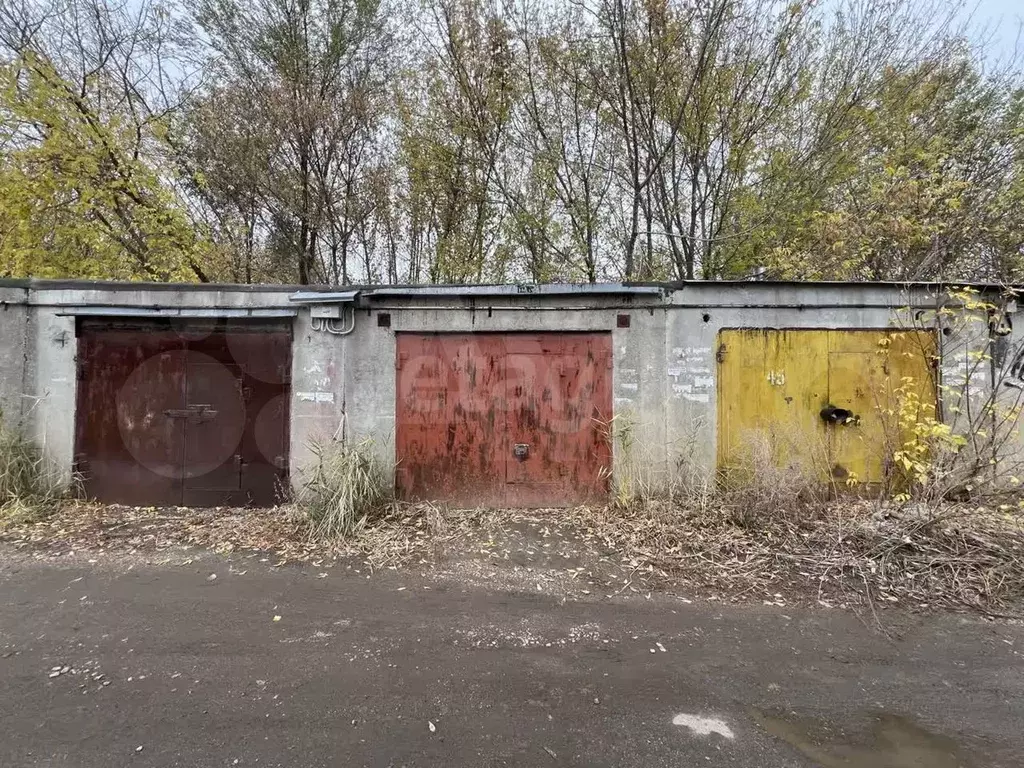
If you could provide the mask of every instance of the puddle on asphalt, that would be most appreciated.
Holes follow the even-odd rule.
[[[766,732],[786,742],[823,768],[965,768],[966,764],[956,743],[950,738],[929,732],[905,717],[885,713],[871,716],[869,738],[858,744],[846,743],[835,734],[826,731],[820,723],[753,710],[754,719]]]

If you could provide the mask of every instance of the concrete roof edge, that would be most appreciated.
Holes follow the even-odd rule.
[[[379,286],[365,291],[365,297],[371,301],[377,298],[412,297],[447,297],[466,298],[481,297],[582,296],[641,295],[662,296],[669,290],[662,284],[593,283],[557,283],[553,284],[508,284],[455,286],[447,285]]]
[[[737,287],[767,286],[821,288],[866,287],[908,289],[938,289],[958,287],[964,287],[982,290],[1003,290],[1024,291],[1024,285],[950,280],[946,281],[883,281],[823,280],[811,281],[789,280],[687,280],[663,283],[669,290],[681,290],[691,287],[720,286]]]
[[[788,280],[720,280],[636,281],[584,283],[418,284],[327,285],[147,282],[75,279],[22,278],[0,278],[0,288],[11,288],[31,291],[52,290],[85,290],[108,291],[129,290],[152,291],[171,291],[192,290],[204,292],[219,291],[250,292],[318,292],[359,291],[368,297],[374,294],[396,296],[399,292],[422,295],[436,293],[440,295],[508,295],[521,296],[544,295],[630,294],[650,294],[680,291],[691,287],[746,288],[758,286],[780,286],[826,288],[857,287],[922,288],[969,287],[981,290],[1024,290],[1024,286],[966,281],[810,281]]]

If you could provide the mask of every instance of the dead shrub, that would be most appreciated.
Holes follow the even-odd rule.
[[[834,491],[825,459],[825,448],[803,435],[781,430],[749,432],[743,445],[734,455],[729,467],[718,474],[718,504],[735,524],[745,527],[757,527],[772,519],[791,519],[796,512],[806,513],[809,508],[823,505]]]
[[[350,536],[387,510],[393,497],[391,484],[374,448],[373,440],[367,438],[354,443],[336,441],[314,442],[311,446],[315,461],[312,471],[298,494],[297,505],[309,517],[311,538],[323,540]]]

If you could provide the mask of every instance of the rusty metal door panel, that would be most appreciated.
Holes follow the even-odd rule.
[[[80,330],[78,352],[78,388],[76,430],[76,470],[81,474],[85,495],[108,502],[135,505],[175,505],[181,503],[184,432],[182,423],[167,416],[185,406],[185,352],[183,340],[173,331],[108,330],[87,325]]]
[[[610,334],[544,334],[509,336],[506,341],[506,392],[508,400],[506,419],[508,438],[506,503],[510,506],[530,507],[576,503],[601,498],[606,492],[611,460],[611,449],[608,432],[612,413],[610,377],[612,355]]]
[[[505,467],[504,440],[504,348],[500,336],[465,334],[435,335],[399,334],[397,338],[396,417],[396,483],[399,494],[408,499],[433,499],[468,507],[501,505],[504,501]]]
[[[396,487],[405,498],[441,500],[464,506],[559,506],[605,494],[612,455],[606,428],[611,416],[611,340],[609,334],[550,334],[399,334],[397,344]]]
[[[217,321],[172,326],[165,322],[126,321],[123,328],[93,321],[83,322],[79,330],[79,405],[76,421],[76,454],[88,495],[101,501],[148,505],[218,506],[247,504],[265,506],[275,504],[287,476],[288,408],[291,336],[287,326],[264,324],[233,324]],[[116,407],[110,407],[112,389]]]
[[[288,422],[287,397],[290,366],[290,333],[259,326],[234,325],[190,338],[186,375],[186,399],[190,414],[185,423],[184,503],[189,506],[234,505],[270,506],[277,502],[286,477]]]
[[[184,419],[185,437],[184,487],[186,505],[194,504],[191,491],[221,491],[226,499],[232,498],[242,487],[242,459],[239,449],[246,425],[246,411],[243,399],[240,371],[236,365],[223,363],[202,353],[190,350],[187,360],[186,379],[186,406],[189,415]]]
[[[228,339],[232,357],[241,370],[241,392],[247,415],[246,424],[238,450],[242,458],[242,486],[248,503],[259,506],[266,506],[278,502],[287,489],[290,429],[289,425],[292,336],[290,330],[264,330],[247,334],[231,333]]]

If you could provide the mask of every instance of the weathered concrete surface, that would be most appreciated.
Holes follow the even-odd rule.
[[[29,394],[31,409],[28,420],[32,434],[54,467],[69,482],[74,462],[75,411],[77,395],[77,371],[76,367],[77,345],[74,317],[60,315],[54,308],[40,307],[33,314],[35,335],[32,356],[34,374],[34,389]]]
[[[688,766],[934,768],[1019,766],[1024,752],[1024,629],[970,618],[921,619],[887,612],[885,622],[898,638],[891,642],[848,613],[689,604],[665,599],[560,603],[549,596],[493,592],[407,574],[365,575],[354,571],[283,568],[215,557],[163,566],[106,559],[95,565],[35,562],[0,552],[0,719],[4,724],[0,761],[3,766],[320,766]]]
[[[17,409],[54,464],[69,478],[73,466],[76,387],[75,315],[164,311],[209,315],[268,312],[294,313],[290,457],[292,486],[301,487],[311,456],[311,443],[342,436],[373,439],[386,465],[394,463],[395,401],[401,382],[396,373],[396,333],[602,331],[610,332],[614,349],[613,400],[614,465],[618,479],[636,478],[655,485],[677,475],[681,467],[698,477],[709,477],[716,459],[716,341],[723,328],[888,328],[905,326],[919,308],[935,306],[937,286],[884,284],[700,283],[661,286],[661,292],[639,294],[596,292],[485,295],[467,288],[436,295],[428,286],[402,294],[362,292],[352,334],[338,336],[312,326],[310,304],[291,301],[295,286],[199,286],[0,280],[0,406],[8,416]],[[988,334],[987,320],[972,326],[972,333],[942,336],[944,384],[965,382],[972,355]],[[987,364],[971,368],[970,397],[983,404],[997,370]],[[1015,406],[1024,385],[1017,369],[1001,402]],[[630,314],[630,327],[618,328],[617,315]],[[389,327],[377,325],[382,311],[391,314]],[[1018,344],[1024,332],[1019,322],[1010,341]],[[1012,353],[1002,364],[1012,368]]]
[[[25,302],[25,291],[21,289],[0,287],[0,419],[9,426],[21,425],[25,409],[29,405],[22,396],[27,388],[26,379],[29,341],[31,337],[30,314]]]

